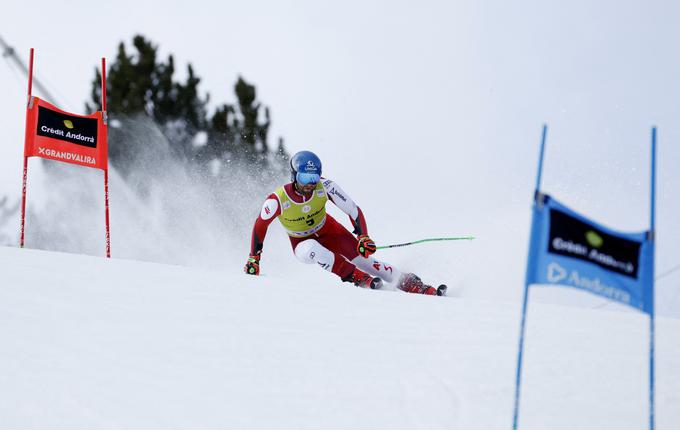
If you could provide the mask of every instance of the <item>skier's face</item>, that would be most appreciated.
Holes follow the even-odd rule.
[[[308,184],[304,185],[298,182],[296,182],[298,190],[304,194],[309,194],[313,192],[316,187],[317,184],[315,183]]]
[[[304,194],[311,194],[316,187],[320,179],[320,175],[316,173],[302,172],[298,172],[295,177],[297,189]]]

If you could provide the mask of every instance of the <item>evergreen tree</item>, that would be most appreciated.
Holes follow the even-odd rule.
[[[278,170],[288,158],[281,139],[277,153],[270,154],[267,139],[271,121],[269,110],[256,100],[256,88],[240,77],[234,87],[237,100],[237,106],[226,104],[219,106],[209,120],[206,107],[209,97],[202,97],[198,89],[200,80],[191,65],[187,65],[187,78],[185,84],[174,80],[175,66],[173,56],[169,55],[166,62],[158,61],[158,48],[139,34],[133,40],[134,53],[129,54],[123,42],[119,44],[116,57],[109,68],[107,80],[107,107],[110,120],[118,120],[123,126],[110,128],[110,141],[109,156],[112,164],[124,173],[134,165],[135,150],[134,141],[130,135],[135,128],[132,123],[138,115],[145,115],[158,124],[176,156],[187,161],[212,174],[223,171],[210,167],[235,161],[249,165],[267,166],[274,161]],[[90,112],[98,108],[101,95],[101,74],[96,70],[91,93],[91,104],[87,103],[86,108]],[[202,133],[205,137],[203,144],[196,144],[197,137]],[[260,118],[262,109],[264,119]]]

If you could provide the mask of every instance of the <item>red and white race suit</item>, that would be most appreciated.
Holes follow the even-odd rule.
[[[358,239],[328,213],[326,215],[319,230],[307,236],[301,237],[295,237],[289,234],[289,238],[296,257],[302,262],[310,264],[317,264],[326,270],[334,273],[342,278],[348,277],[356,267],[372,276],[381,278],[384,282],[393,282],[398,280],[401,274],[396,267],[372,257],[364,258],[357,251]],[[331,201],[341,210],[348,215],[354,227],[354,235],[367,235],[368,231],[365,219],[361,210],[356,204],[336,183],[329,179],[322,178],[323,190],[327,198]],[[252,234],[251,247],[251,254],[259,254],[263,248],[263,243],[269,226],[273,220],[282,214],[282,204],[277,194],[272,192],[267,198],[263,204],[260,214],[255,222]],[[312,198],[296,191],[293,183],[287,183],[283,188],[288,199],[298,204],[304,203]]]

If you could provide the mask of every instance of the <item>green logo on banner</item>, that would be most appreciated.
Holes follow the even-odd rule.
[[[587,241],[592,247],[596,248],[600,248],[603,244],[604,241],[602,237],[594,231],[590,230],[585,233],[585,237]]]

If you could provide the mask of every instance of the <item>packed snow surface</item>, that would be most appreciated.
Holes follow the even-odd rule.
[[[511,421],[520,309],[517,304],[450,297],[428,297],[392,291],[363,290],[343,284],[330,274],[305,283],[305,277],[249,276],[240,273],[0,247],[3,277],[0,293],[0,424],[7,429],[509,429]],[[530,306],[520,429],[639,429],[647,427],[648,401],[648,318],[642,314],[573,308],[535,303]],[[680,320],[657,319],[657,429],[676,429],[680,423]]]

